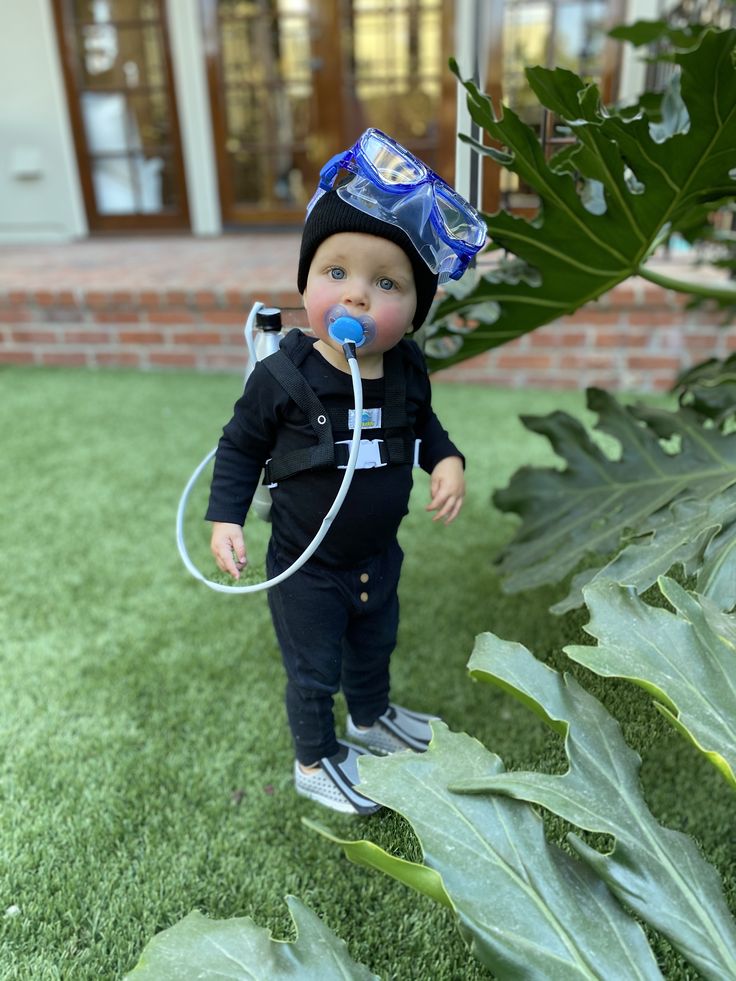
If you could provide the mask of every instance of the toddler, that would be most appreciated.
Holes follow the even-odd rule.
[[[286,673],[286,711],[295,749],[294,779],[297,792],[335,810],[368,815],[379,807],[358,792],[357,758],[364,752],[424,751],[431,737],[430,716],[390,702],[389,666],[399,623],[398,584],[403,555],[396,535],[407,510],[415,462],[430,475],[429,513],[449,524],[461,510],[465,490],[463,457],[433,412],[429,379],[421,349],[405,336],[420,327],[428,313],[441,275],[459,275],[485,239],[485,227],[470,206],[406,150],[377,130],[369,130],[348,153],[334,158],[325,167],[303,229],[297,281],[313,337],[294,329],[285,335],[278,353],[256,364],[218,445],[206,519],[212,522],[211,548],[219,568],[237,579],[248,560],[242,527],[264,466],[272,497],[272,533],[266,558],[269,579],[289,567],[313,539],[341,484],[352,432],[353,385],[342,345],[328,332],[337,315],[357,318],[365,337],[357,351],[364,400],[362,453],[347,497],[317,552],[295,574],[269,590],[269,606]],[[347,742],[336,738],[332,697],[342,688],[348,709]],[[392,188],[410,165],[425,170],[411,187]],[[283,378],[267,364],[278,358],[290,362]],[[334,188],[338,170],[348,170],[349,179]]]

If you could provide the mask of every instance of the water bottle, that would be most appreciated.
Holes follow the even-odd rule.
[[[256,360],[259,361],[278,350],[279,344],[282,337],[282,326],[281,311],[277,308],[262,307],[256,314],[255,323],[254,345],[256,354]],[[270,489],[263,483],[263,473],[250,507],[261,520],[270,521],[271,499]],[[254,364],[251,358],[248,368],[247,375],[253,370]]]

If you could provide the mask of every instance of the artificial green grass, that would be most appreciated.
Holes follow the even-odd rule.
[[[173,529],[177,499],[192,468],[215,442],[239,389],[237,377],[12,369],[0,371],[3,455],[1,548],[4,570],[0,620],[0,976],[5,981],[104,981],[130,971],[148,939],[196,907],[212,917],[250,916],[280,937],[292,936],[283,896],[295,893],[347,942],[352,955],[385,979],[482,979],[490,976],[468,953],[449,913],[392,881],[349,864],[339,851],[302,826],[302,815],[314,816],[345,836],[368,834],[389,849],[417,858],[417,844],[404,820],[388,812],[357,824],[295,796],[291,784],[291,752],[282,703],[282,671],[264,596],[233,597],[214,594],[187,576],[176,554]],[[546,611],[562,590],[546,589],[508,598],[503,595],[491,558],[513,531],[514,519],[492,509],[489,496],[523,463],[551,463],[553,456],[542,440],[525,433],[516,415],[561,407],[583,415],[583,394],[499,391],[437,384],[434,397],[442,419],[468,456],[468,498],[460,518],[447,529],[425,515],[427,480],[420,474],[400,539],[405,550],[400,645],[393,662],[394,697],[416,708],[439,712],[452,728],[475,734],[510,766],[565,769],[560,743],[533,715],[499,691],[468,681],[465,668],[476,634],[486,629],[527,645],[537,656],[575,671],[621,720],[628,739],[644,756],[643,779],[651,807],[663,822],[693,835],[722,875],[732,908],[736,908],[736,866],[732,793],[717,772],[658,717],[646,695],[625,683],[603,682],[564,660],[564,644],[590,641],[581,631],[584,612],[557,619]],[[188,532],[193,557],[209,570],[204,482],[193,496]],[[695,977],[664,941],[652,940],[668,978]],[[254,558],[265,550],[267,526],[250,521],[245,532]],[[550,818],[549,833],[561,840],[565,828]]]

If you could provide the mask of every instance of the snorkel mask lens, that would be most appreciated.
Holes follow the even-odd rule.
[[[439,285],[451,278],[459,279],[473,257],[485,243],[486,229],[483,219],[467,201],[409,151],[379,130],[372,128],[364,133],[351,149],[332,158],[321,170],[319,186],[307,209],[308,214],[321,195],[333,187],[340,170],[346,170],[354,176],[337,187],[337,193],[347,203],[378,219],[398,226],[406,233],[431,271],[439,276]]]
[[[408,189],[416,186],[427,177],[427,169],[421,162],[402,147],[377,130],[368,130],[360,139],[353,149],[357,151],[356,155],[364,161],[373,172],[380,186],[386,189],[396,188],[398,190]]]

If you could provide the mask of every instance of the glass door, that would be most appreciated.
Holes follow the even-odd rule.
[[[165,17],[164,0],[53,0],[83,192],[91,231],[121,231],[166,230],[190,227]]]
[[[619,45],[607,38],[607,31],[623,18],[620,0],[504,0],[500,82],[503,102],[515,111],[538,135],[548,157],[571,139],[560,132],[559,121],[540,106],[525,77],[524,68],[533,65],[567,68],[586,80],[597,83],[604,103],[609,103],[618,95]],[[513,172],[502,169],[498,172],[499,188],[493,203],[520,213],[536,211],[537,197]]]
[[[432,0],[220,0],[201,0],[207,51],[207,65],[223,219],[226,228],[247,224],[297,224],[303,220],[306,206],[316,186],[320,167],[331,155],[351,145],[367,126],[378,126],[406,144],[451,180],[454,163],[454,80],[446,64],[451,53],[453,4]]]

